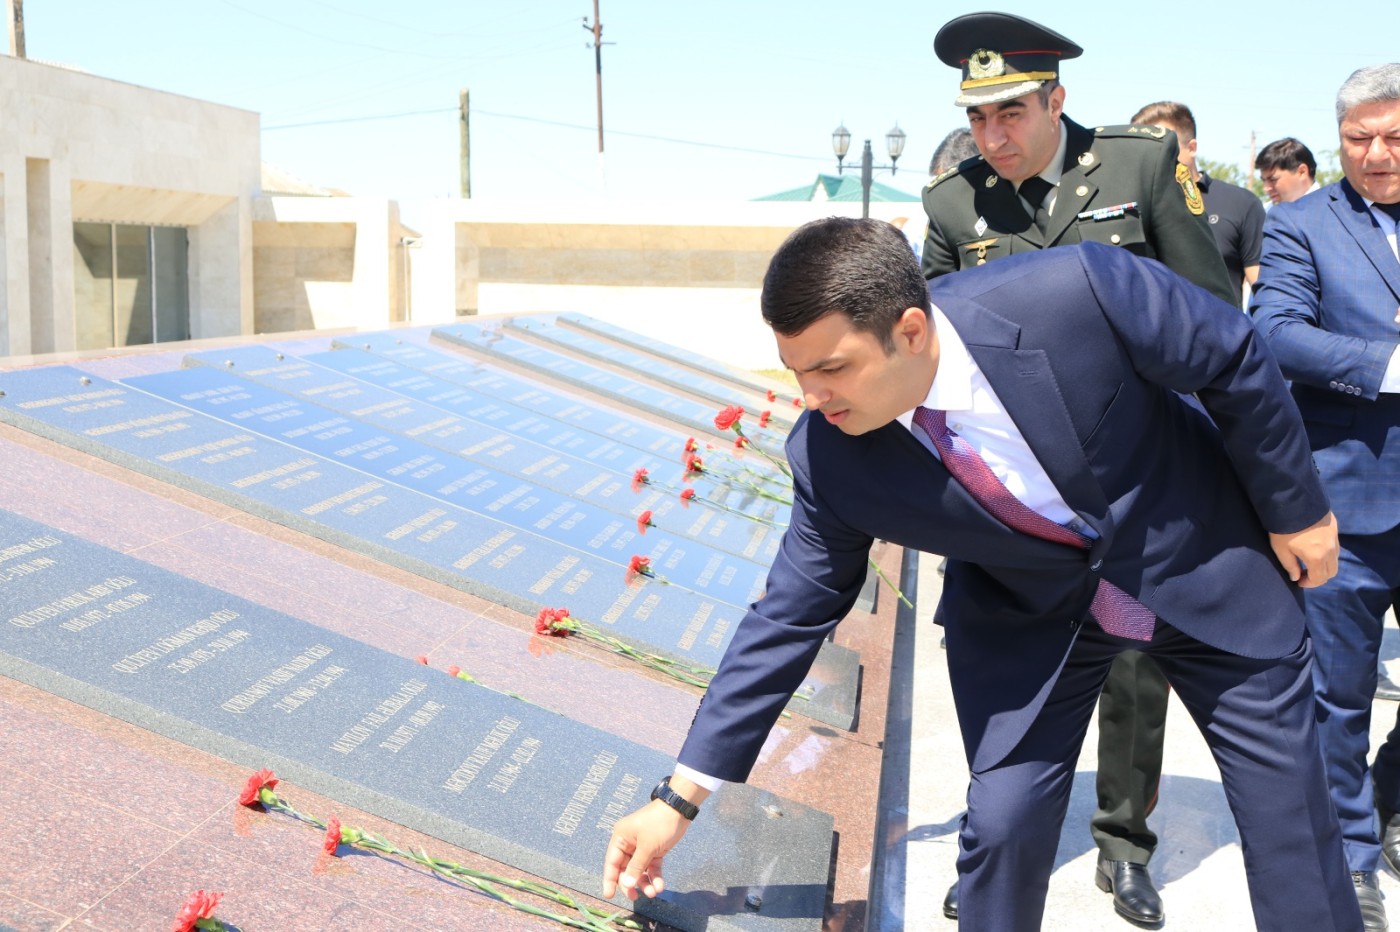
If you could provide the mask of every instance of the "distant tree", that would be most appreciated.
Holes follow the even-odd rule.
[[[1198,160],[1198,167],[1213,179],[1222,181],[1248,189],[1258,197],[1266,200],[1262,183],[1257,176],[1252,173],[1247,177],[1239,165],[1232,163],[1224,163],[1202,158]]]
[[[1329,149],[1317,152],[1315,156],[1318,160],[1318,167],[1315,179],[1319,185],[1328,185],[1339,180],[1344,176],[1339,164],[1339,149]]]

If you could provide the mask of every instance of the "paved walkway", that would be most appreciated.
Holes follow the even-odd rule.
[[[888,849],[889,894],[877,898],[874,911],[879,931],[955,929],[956,923],[943,917],[940,904],[955,873],[957,824],[965,794],[965,763],[948,684],[944,653],[939,646],[941,630],[930,621],[942,586],[934,558],[920,560],[918,613],[913,656],[909,775],[910,781],[906,832]],[[1161,841],[1150,868],[1163,893],[1167,928],[1186,932],[1248,932],[1255,929],[1247,895],[1239,841],[1210,753],[1185,710],[1174,697],[1168,719],[1165,768],[1158,807],[1150,820]],[[1050,887],[1043,929],[1070,932],[1127,932],[1135,927],[1114,914],[1111,898],[1093,886],[1096,851],[1087,828],[1095,804],[1096,726],[1091,728],[1080,758]],[[1382,652],[1392,679],[1400,680],[1400,636],[1391,620]],[[1395,720],[1395,703],[1378,702],[1373,720],[1372,747],[1378,746]],[[1381,879],[1394,928],[1400,928],[1400,881],[1385,874]]]

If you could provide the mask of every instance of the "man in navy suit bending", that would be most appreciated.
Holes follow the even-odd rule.
[[[1276,205],[1266,221],[1259,288],[1252,303],[1256,321],[1289,379],[1342,534],[1337,581],[1306,598],[1309,631],[1315,646],[1319,733],[1330,787],[1368,932],[1383,932],[1388,926],[1375,874],[1382,854],[1393,871],[1400,866],[1400,723],[1377,753],[1373,769],[1367,767],[1369,729],[1383,621],[1388,606],[1400,606],[1400,255],[1396,245],[1400,220],[1400,62],[1358,70],[1344,83],[1336,98],[1344,179],[1292,203]],[[1372,811],[1379,812],[1380,834]]]
[[[1245,317],[1159,264],[1106,245],[1088,244],[1015,256],[925,283],[901,234],[885,222],[830,218],[796,230],[775,254],[765,278],[761,303],[785,364],[795,372],[808,405],[786,444],[796,492],[792,518],[762,597],[745,616],[701,705],[671,777],[654,791],[652,803],[616,824],[604,867],[604,894],[653,895],[663,887],[662,861],[720,781],[745,781],[766,736],[828,633],[856,601],[873,538],[949,557],[939,611],[971,781],[958,861],[961,928],[997,932],[1038,930],[1077,755],[1113,656],[1131,648],[1151,653],[1197,722],[1215,755],[1240,833],[1257,926],[1266,932],[1362,929],[1319,754],[1300,589],[1319,586],[1335,573],[1336,527],[1309,453],[1306,435],[1275,362]]]

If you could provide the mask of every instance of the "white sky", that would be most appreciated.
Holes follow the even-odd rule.
[[[593,19],[592,0],[125,0],[26,0],[28,56],[74,65],[98,75],[260,112],[264,159],[314,183],[400,200],[457,195],[459,167],[458,93],[472,92],[472,195],[478,199],[589,200],[599,197],[594,56],[583,21]],[[909,138],[897,176],[878,172],[876,180],[917,192],[934,146],[965,118],[952,104],[957,74],[932,56],[932,37],[945,20],[982,7],[889,0],[882,3],[601,0],[603,68],[607,198],[622,200],[746,199],[809,183],[817,172],[834,170],[829,133],[841,121],[851,130],[853,157],[865,137],[873,140],[877,163],[886,161],[883,136],[897,121]],[[1034,18],[1085,47],[1085,55],[1064,67],[1068,115],[1087,125],[1124,122],[1143,104],[1163,98],[1185,101],[1196,113],[1203,158],[1244,164],[1253,131],[1259,146],[1286,134],[1299,137],[1322,157],[1337,144],[1332,104],[1338,86],[1354,68],[1400,58],[1400,16],[1373,11],[1355,30],[1316,4],[1007,4],[999,8]]]

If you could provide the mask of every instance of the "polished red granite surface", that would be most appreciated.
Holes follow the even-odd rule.
[[[199,888],[226,893],[217,915],[245,932],[332,929],[486,929],[549,928],[553,923],[516,912],[417,868],[359,852],[335,860],[319,853],[321,832],[284,816],[253,812],[235,803],[247,769],[17,682],[0,677],[0,800],[11,848],[0,871],[0,926],[25,931],[79,927],[118,930],[167,928],[189,892]],[[435,669],[457,664],[487,686],[519,693],[538,704],[671,754],[679,749],[700,694],[586,644],[533,636],[530,618],[27,434],[0,425],[0,506],[404,657],[426,655]],[[863,680],[859,729],[851,734],[795,716],[780,721],[750,782],[833,815],[838,836],[827,928],[855,932],[865,925],[895,600],[885,590],[876,616],[857,613],[838,629],[837,642],[862,652]],[[404,847],[425,847],[433,854],[509,874],[519,872],[284,783],[278,790],[301,810],[382,832]],[[890,547],[880,559],[889,576],[898,577],[898,551]]]

